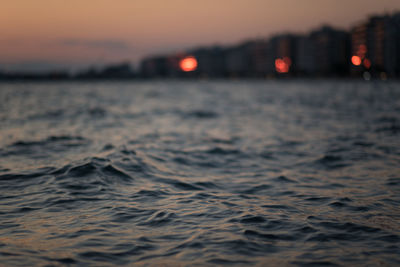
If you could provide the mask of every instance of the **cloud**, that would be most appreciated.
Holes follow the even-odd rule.
[[[108,39],[95,40],[79,39],[64,39],[58,43],[64,46],[77,47],[82,47],[96,49],[109,50],[113,50],[126,51],[132,49],[131,45],[128,43],[120,40]]]

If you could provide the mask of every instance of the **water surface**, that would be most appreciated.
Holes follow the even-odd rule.
[[[174,265],[210,265],[355,266],[375,265],[392,266],[400,263],[400,83],[394,82],[316,81],[264,82],[198,82],[161,81],[157,82],[33,83],[0,83],[0,262],[8,266],[57,265]]]

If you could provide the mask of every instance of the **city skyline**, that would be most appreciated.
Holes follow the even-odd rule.
[[[0,30],[3,34],[0,40],[0,69],[41,70],[59,68],[80,68],[94,64],[99,65],[112,62],[127,61],[134,63],[149,55],[184,50],[191,47],[216,44],[223,45],[234,44],[246,39],[265,38],[279,32],[287,32],[304,33],[325,24],[346,29],[374,14],[390,13],[400,9],[400,4],[390,0],[382,1],[349,1],[345,7],[334,1],[323,1],[306,0],[300,5],[293,0],[279,1],[234,1],[213,3],[209,1],[198,3],[192,3],[176,0],[165,3],[157,1],[137,2],[119,1],[117,5],[105,0],[97,1],[95,7],[89,3],[79,4],[75,0],[61,7],[61,1],[41,1],[35,4],[6,1],[0,13]],[[286,6],[291,6],[290,11]]]

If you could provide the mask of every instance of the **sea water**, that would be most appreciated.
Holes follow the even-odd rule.
[[[194,81],[1,83],[0,88],[0,265],[11,266],[78,265],[83,266],[134,265],[201,266],[208,265],[355,266],[400,265],[400,82],[318,80],[314,81],[293,80],[289,81]]]

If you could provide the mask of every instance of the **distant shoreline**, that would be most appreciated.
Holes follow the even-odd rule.
[[[333,80],[340,81],[347,81],[384,82],[399,82],[400,78],[395,77],[391,77],[385,80],[377,78],[371,78],[370,80],[366,80],[361,77],[279,77],[271,78],[249,77],[243,77],[241,78],[173,78],[109,78],[87,79],[68,78],[62,79],[40,78],[20,78],[4,79],[0,79],[0,83],[16,83],[33,82],[37,83],[44,82],[85,82],[95,82],[93,83],[102,82],[175,82],[217,82],[219,81],[224,82],[228,81],[237,82],[255,81],[264,82],[272,82],[277,81],[281,82],[290,81],[329,81]]]

